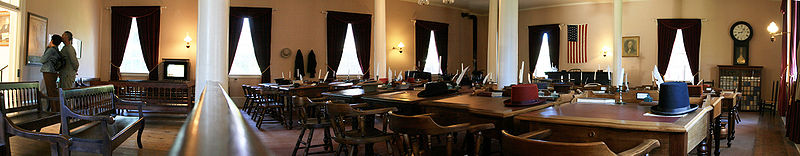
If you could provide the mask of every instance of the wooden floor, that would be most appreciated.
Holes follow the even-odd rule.
[[[726,141],[722,141],[721,155],[767,155],[771,156],[792,155],[800,155],[794,145],[784,137],[783,121],[775,115],[768,113],[746,112],[742,112],[741,116],[743,120],[737,127],[736,138],[730,148],[724,146]],[[166,155],[172,145],[175,137],[183,122],[184,118],[168,117],[149,117],[146,122],[145,131],[143,137],[144,149],[138,149],[136,145],[136,140],[134,136],[129,139],[114,151],[114,155]],[[292,130],[287,130],[281,126],[276,124],[266,124],[257,133],[267,147],[273,152],[278,155],[290,155],[300,132],[296,129]],[[19,137],[11,137],[12,155],[49,155],[49,146],[47,143],[30,140]],[[317,130],[315,134],[314,142],[322,142],[322,130]],[[53,125],[42,130],[46,132],[56,133],[58,129],[57,125]],[[379,144],[374,146],[379,153],[385,153],[385,144]],[[84,153],[73,153],[73,155],[91,155]],[[250,125],[254,127],[254,122],[250,121]],[[322,150],[316,149],[311,152]]]

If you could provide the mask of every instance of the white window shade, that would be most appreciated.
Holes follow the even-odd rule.
[[[339,67],[337,68],[336,75],[363,75],[356,50],[356,47],[352,28],[352,24],[348,24],[346,34],[345,40],[343,48],[342,58],[340,60]]]
[[[432,74],[442,74],[441,66],[437,49],[434,32],[432,31],[431,30],[430,40],[426,57],[425,64],[423,71],[428,72]]]
[[[554,71],[555,67],[553,66],[550,57],[549,41],[548,43],[549,38],[548,34],[544,32],[542,39],[541,49],[540,49],[537,61],[535,67],[534,72],[534,76],[537,77],[544,77],[548,76],[544,73],[547,72]]]
[[[230,75],[261,75],[261,72],[257,62],[254,50],[254,44],[252,38],[250,23],[248,18],[244,18],[241,31],[239,40],[237,44],[237,48],[234,57],[229,74]]]
[[[676,35],[675,41],[670,56],[667,69],[664,75],[665,81],[680,81],[693,82],[694,78],[690,67],[684,42],[684,38],[681,29],[678,29]]]
[[[125,49],[123,56],[123,60],[120,66],[120,73],[146,74],[150,72],[149,71],[146,66],[143,56],[142,50],[140,42],[137,23],[136,18],[133,18],[132,21],[130,31]]]

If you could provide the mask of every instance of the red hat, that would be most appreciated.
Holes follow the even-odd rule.
[[[539,98],[538,90],[538,86],[535,84],[519,84],[512,86],[511,92],[511,99],[504,101],[505,105],[510,106],[524,106],[537,105],[541,104],[545,102],[545,100]]]

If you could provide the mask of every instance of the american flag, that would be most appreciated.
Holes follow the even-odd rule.
[[[587,56],[587,24],[582,24],[580,25],[568,25],[567,42],[567,55],[568,63],[585,63],[588,61]]]

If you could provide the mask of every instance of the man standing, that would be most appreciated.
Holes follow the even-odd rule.
[[[74,47],[72,46],[73,36],[70,31],[65,31],[62,35],[63,41],[65,45],[61,51],[62,56],[66,59],[64,64],[61,70],[60,69],[60,74],[59,78],[60,80],[59,84],[60,88],[74,88],[75,79],[79,65]]]

